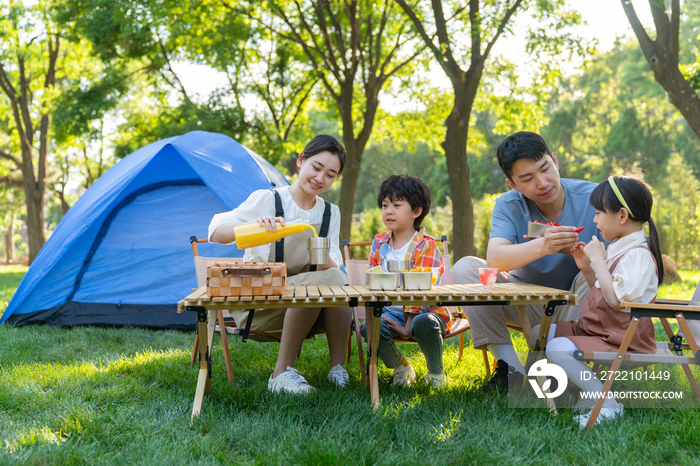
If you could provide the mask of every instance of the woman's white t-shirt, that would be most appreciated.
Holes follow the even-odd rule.
[[[213,233],[220,225],[225,224],[237,225],[254,221],[263,216],[275,217],[275,206],[274,195],[271,190],[256,190],[240,206],[232,211],[216,214],[210,223],[208,231],[208,237],[210,241]],[[301,209],[293,199],[289,191],[290,185],[276,189],[280,196],[284,213],[285,220],[311,224],[321,224],[325,207],[324,200],[316,195],[316,204],[312,209],[308,210]],[[339,246],[340,214],[337,206],[331,203],[331,217],[327,236],[331,239],[330,255],[339,267],[343,264],[342,257]],[[268,262],[271,244],[260,245],[245,250],[244,261],[249,262]]]

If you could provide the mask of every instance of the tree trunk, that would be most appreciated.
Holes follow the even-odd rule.
[[[361,167],[363,153],[371,133],[379,104],[378,95],[384,81],[370,78],[364,87],[366,108],[363,114],[364,119],[361,131],[355,136],[354,122],[352,114],[353,88],[352,80],[344,83],[342,87],[342,94],[337,102],[342,121],[343,133],[343,141],[346,152],[346,161],[342,177],[342,182],[340,192],[339,207],[341,219],[340,230],[340,239],[350,239],[351,232],[352,218],[354,211],[356,193]],[[351,102],[346,107],[345,102]]]
[[[40,190],[35,184],[37,183],[25,182],[25,201],[27,212],[27,220],[26,220],[28,231],[29,253],[29,264],[30,266],[36,256],[45,243],[44,224],[44,207],[43,190]]]
[[[14,213],[10,211],[9,216],[9,221],[7,226],[7,230],[5,240],[6,264],[10,264],[10,263],[14,257],[14,243],[13,239],[14,231],[13,227],[14,221]]]
[[[45,242],[44,227],[44,181],[41,176],[37,177],[34,172],[33,161],[34,150],[30,144],[31,140],[28,136],[22,139],[22,170],[25,195],[26,215],[26,221],[28,232],[29,258],[28,264],[31,265],[34,259]],[[45,158],[39,157],[38,164],[46,163]],[[39,175],[45,173],[45,166],[43,171],[39,165]]]
[[[467,156],[467,143],[471,110],[478,86],[480,76],[478,76],[475,85],[468,81],[462,84],[453,83],[455,94],[453,108],[446,121],[446,133],[445,140],[442,144],[445,153],[453,206],[453,229],[452,234],[454,262],[465,256],[474,254],[474,218],[471,191],[470,173]]]
[[[655,51],[647,58],[650,67],[654,74],[656,80],[664,89],[667,92],[669,101],[677,108],[686,120],[693,131],[700,139],[700,100],[697,93],[690,85],[681,73],[678,67],[678,63],[672,61],[667,53],[661,47],[657,46]]]
[[[341,223],[340,224],[340,237],[341,241],[344,239],[350,240],[351,227],[354,210],[356,191],[360,173],[363,148],[358,148],[356,142],[351,136],[348,138],[343,138],[346,151],[346,162],[342,177],[342,181],[340,190],[339,207]]]

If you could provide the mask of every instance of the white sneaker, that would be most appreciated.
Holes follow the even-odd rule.
[[[446,381],[446,376],[444,373],[438,374],[433,374],[428,372],[425,377],[426,383],[434,388],[439,388],[445,385]]]
[[[271,376],[268,382],[268,390],[272,392],[277,393],[284,391],[290,393],[307,393],[315,390],[314,387],[310,386],[301,374],[295,369],[287,365],[287,370],[274,378]]]
[[[330,369],[327,377],[329,381],[333,382],[339,387],[344,387],[348,385],[349,381],[349,375],[347,371],[343,365],[339,364]]]
[[[595,425],[600,424],[604,422],[609,422],[623,415],[623,408],[621,405],[620,408],[602,408],[596,420]],[[592,411],[592,409],[585,414],[575,416],[574,419],[578,422],[581,429],[585,429],[590,418]]]
[[[393,386],[410,386],[412,382],[416,381],[416,375],[412,367],[409,362],[409,365],[400,365],[394,369],[393,374]]]

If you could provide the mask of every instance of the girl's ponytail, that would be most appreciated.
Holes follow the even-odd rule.
[[[664,272],[663,261],[661,252],[658,232],[653,221],[650,216],[648,220],[649,226],[649,234],[648,243],[650,250],[656,261],[658,277],[658,284],[661,285],[664,277]]]

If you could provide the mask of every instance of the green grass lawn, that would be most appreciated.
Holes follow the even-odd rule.
[[[700,416],[697,409],[629,409],[621,420],[582,433],[574,423],[572,410],[561,410],[555,417],[544,409],[509,409],[505,395],[484,395],[475,390],[486,377],[481,352],[468,348],[462,361],[457,363],[456,338],[446,344],[445,364],[449,381],[446,388],[435,392],[422,383],[401,390],[390,387],[391,372],[380,365],[381,408],[372,411],[368,394],[361,382],[356,354],[349,366],[351,388],[335,389],[325,379],[328,369],[326,341],[322,335],[306,342],[297,367],[318,390],[309,396],[272,395],[265,388],[274,364],[278,344],[243,343],[230,337],[235,385],[227,383],[219,339],[215,337],[213,393],[205,398],[202,414],[191,424],[190,416],[198,372],[188,364],[194,334],[174,331],[152,331],[132,328],[110,329],[82,327],[69,329],[35,326],[20,328],[0,326],[0,464],[171,464],[547,464],[697,464],[700,447]],[[26,267],[0,267],[0,313],[4,310]],[[683,284],[663,288],[659,296],[690,297],[700,273],[687,271]],[[401,345],[420,376],[426,372],[425,363],[416,345]],[[526,343],[515,333],[516,347],[523,351]]]

